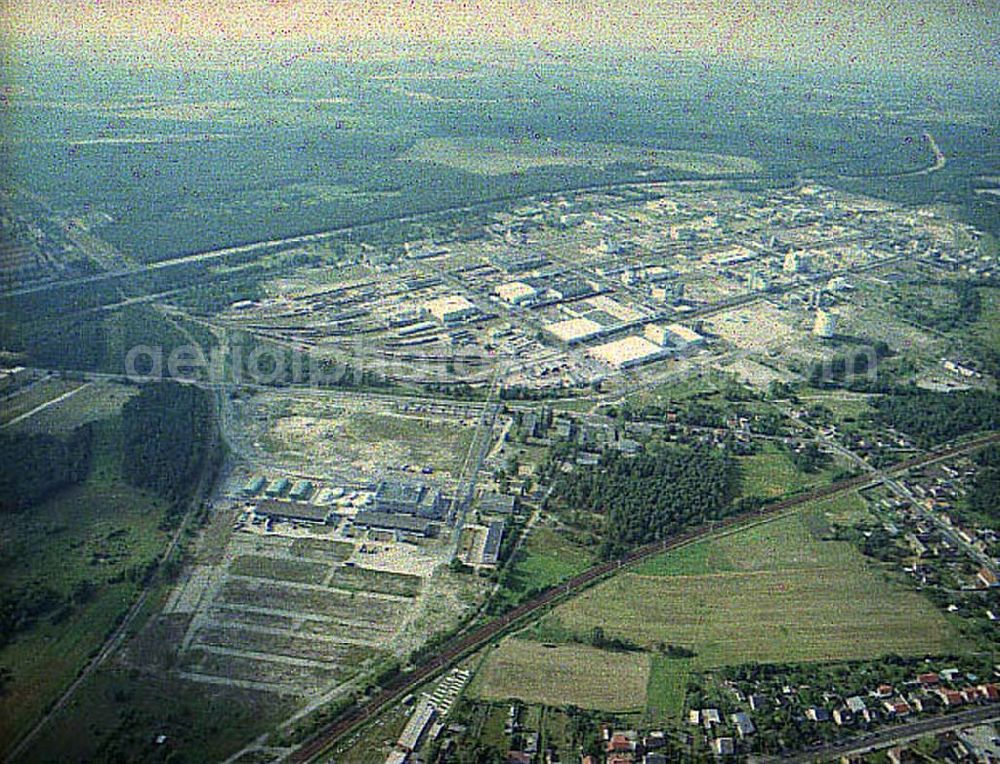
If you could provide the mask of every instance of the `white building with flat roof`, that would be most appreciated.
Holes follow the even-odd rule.
[[[588,349],[587,354],[591,357],[617,369],[625,369],[664,358],[669,354],[669,350],[638,335],[631,335],[621,339],[610,342]]]
[[[461,322],[470,318],[478,313],[478,308],[470,301],[461,295],[450,295],[428,301],[424,305],[425,311],[431,315],[441,323],[447,325]]]
[[[671,343],[671,336],[667,327],[661,324],[652,323],[645,326],[644,331],[644,335],[646,339],[660,346],[669,346]]]
[[[683,346],[695,346],[705,343],[705,338],[694,330],[680,324],[674,323],[667,326],[666,329],[671,336],[671,340],[675,344]]]
[[[518,305],[529,301],[537,297],[538,292],[535,288],[524,282],[518,281],[503,284],[497,287],[496,292],[497,296],[503,301],[513,305]]]
[[[601,324],[586,318],[574,318],[545,325],[544,331],[559,342],[567,345],[571,345],[599,335],[604,329]]]

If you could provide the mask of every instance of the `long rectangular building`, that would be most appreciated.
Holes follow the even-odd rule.
[[[329,506],[318,506],[303,502],[270,500],[262,500],[256,504],[254,510],[257,514],[282,519],[318,523],[326,523],[333,512]]]
[[[387,513],[364,510],[357,513],[353,521],[355,526],[372,529],[400,531],[407,533],[412,533],[424,536],[435,536],[438,527],[430,520],[409,515]]]
[[[495,565],[498,561],[505,524],[503,520],[489,523],[486,537],[482,554],[482,564],[487,565]]]
[[[640,336],[632,335],[588,349],[587,354],[593,358],[618,369],[625,369],[665,358],[670,351]]]
[[[411,752],[416,750],[428,726],[436,715],[436,708],[424,699],[417,707],[404,728],[396,744],[404,751]]]

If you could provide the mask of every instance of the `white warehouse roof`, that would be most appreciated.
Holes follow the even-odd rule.
[[[544,327],[545,331],[561,341],[567,343],[577,342],[600,333],[603,329],[601,324],[586,318],[574,318],[550,324]]]
[[[528,284],[520,281],[514,281],[499,286],[496,290],[497,295],[504,301],[512,304],[516,304],[525,300],[533,298],[537,295],[537,290]]]
[[[443,323],[468,315],[475,313],[476,309],[475,305],[463,296],[457,295],[450,295],[428,301],[424,306],[426,311]]]
[[[590,356],[615,368],[626,368],[666,357],[669,352],[662,347],[638,335],[633,335],[591,348],[587,352]]]
[[[704,337],[693,330],[680,324],[673,323],[665,327],[669,333],[678,339],[688,344],[698,343],[704,341]]]

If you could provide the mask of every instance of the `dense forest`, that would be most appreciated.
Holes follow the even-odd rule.
[[[82,481],[89,473],[92,453],[93,427],[88,424],[75,429],[69,437],[63,438],[48,434],[11,433],[0,436],[0,512],[21,511],[42,501],[60,489]]]
[[[872,400],[876,420],[910,435],[922,447],[927,448],[973,432],[1000,428],[1000,395],[982,390],[970,390],[951,393],[932,392],[914,388],[899,388],[894,394]]]
[[[1000,518],[1000,447],[992,446],[975,455],[974,460],[977,465],[978,469],[967,496],[967,502],[970,510],[991,518]]]
[[[981,313],[982,301],[977,287],[991,285],[989,281],[940,281],[922,280],[911,283],[907,289],[897,288],[894,292],[891,299],[896,302],[898,314],[908,320],[943,331],[952,331],[961,329],[977,321]],[[946,289],[952,293],[951,299],[930,300],[925,290],[919,287],[937,287]]]
[[[606,531],[600,552],[604,558],[615,558],[635,546],[671,536],[687,526],[724,517],[730,508],[738,490],[738,467],[731,458],[714,450],[673,447],[663,448],[634,458],[628,458],[616,453],[607,454],[599,467],[575,471],[558,477],[554,485],[553,498],[558,502],[586,511],[601,513],[605,516]]]
[[[139,394],[127,402],[122,409],[122,473],[132,485],[153,490],[170,499],[175,499],[185,494],[197,481],[211,441],[211,429],[214,425],[209,394],[197,387],[169,382],[146,384]]]

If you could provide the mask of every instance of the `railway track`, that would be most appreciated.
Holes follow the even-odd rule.
[[[444,646],[440,652],[411,671],[393,678],[365,703],[353,706],[307,741],[288,757],[290,762],[309,762],[327,752],[336,742],[384,709],[469,653],[484,646],[517,624],[555,602],[578,592],[601,578],[651,556],[674,550],[698,540],[780,515],[803,504],[879,483],[882,477],[865,474],[836,482],[765,506],[758,510],[722,520],[706,526],[637,548],[624,557],[597,565],[558,585],[489,622],[455,638]],[[1000,440],[1000,433],[992,433],[954,446],[933,450],[926,454],[904,461],[885,471],[887,475],[904,473],[909,470],[973,451]]]

